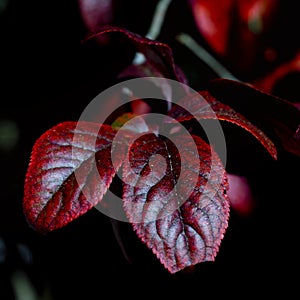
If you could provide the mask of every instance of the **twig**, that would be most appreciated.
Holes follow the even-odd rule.
[[[207,51],[200,45],[190,36],[189,35],[184,33],[180,33],[180,34],[176,36],[176,38],[180,43],[184,45],[211,68],[219,77],[224,78],[240,81],[239,79],[238,79],[232,74],[218,61]]]
[[[154,40],[157,38],[160,33],[165,16],[169,6],[172,0],[160,0],[157,6],[156,7],[150,28],[146,36],[148,38]]]
[[[148,32],[146,35],[146,37],[152,40],[155,40],[158,36],[160,34],[163,22],[165,18],[166,13],[170,4],[173,0],[160,0],[157,5],[155,10],[151,24]],[[133,60],[133,64],[135,65],[139,65],[145,62],[146,59],[143,53],[137,52]]]

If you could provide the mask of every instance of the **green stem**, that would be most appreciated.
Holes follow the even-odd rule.
[[[207,51],[200,45],[190,36],[189,35],[184,33],[180,33],[180,34],[176,36],[176,38],[180,43],[184,45],[211,68],[219,77],[224,78],[231,79],[237,81],[241,81],[238,79],[232,74],[218,61]]]
[[[170,4],[172,0],[160,0],[155,10],[151,25],[150,24],[150,28],[146,36],[148,38],[154,40],[158,37],[161,31],[162,25],[165,18],[166,13]]]
[[[146,37],[152,40],[155,40],[159,35],[161,31],[162,25],[164,21],[166,13],[170,4],[173,0],[160,0],[157,5],[155,10],[149,30],[147,34],[146,33]],[[135,65],[139,65],[145,62],[146,58],[145,57],[142,53],[138,52],[137,52],[134,59],[133,60],[133,64]]]

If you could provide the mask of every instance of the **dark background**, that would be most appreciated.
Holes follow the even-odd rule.
[[[299,259],[297,241],[299,229],[298,216],[299,188],[299,158],[280,151],[280,160],[273,162],[250,136],[234,126],[224,125],[228,146],[228,171],[246,176],[250,182],[257,200],[256,207],[250,216],[245,217],[232,210],[229,225],[215,262],[198,264],[193,270],[171,275],[160,264],[154,255],[136,237],[128,223],[117,224],[120,236],[131,262],[126,260],[118,243],[110,219],[93,209],[62,229],[43,235],[36,232],[28,226],[22,211],[23,185],[32,147],[36,139],[49,128],[63,121],[76,120],[87,104],[102,90],[113,82],[117,72],[129,63],[133,56],[133,52],[111,47],[101,49],[95,45],[85,46],[80,43],[86,33],[76,1],[24,1],[10,0],[6,9],[0,15],[1,79],[0,84],[0,124],[9,140],[16,135],[15,143],[7,147],[2,145],[0,151],[1,178],[0,201],[0,258],[0,299],[14,299],[11,278],[17,270],[23,270],[42,299],[46,288],[50,294],[47,299],[102,299],[107,291],[111,297],[119,293],[127,297],[140,297],[165,295],[171,297],[235,296],[239,297],[291,293],[297,288],[294,282],[297,275]],[[194,35],[201,44],[208,45],[198,36],[188,6],[177,2],[171,7],[160,39],[173,47],[175,60],[186,73],[193,87],[201,89],[210,79],[217,77],[207,66],[174,40],[173,35],[182,30]],[[114,22],[142,35],[146,33],[156,1],[119,1]],[[297,75],[292,80],[284,82],[278,92],[289,97],[297,82]],[[289,22],[283,24],[296,28],[292,16]],[[286,42],[287,48],[296,46]]]

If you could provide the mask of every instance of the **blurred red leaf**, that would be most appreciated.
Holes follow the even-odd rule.
[[[178,135],[171,141],[163,137],[152,134],[148,134],[135,142],[130,149],[131,165],[124,168],[125,180],[131,184],[125,185],[123,197],[125,210],[134,229],[138,236],[156,255],[164,266],[173,274],[187,267],[205,261],[212,261],[215,257],[227,226],[229,214],[229,203],[226,195],[227,185],[225,171],[216,153],[202,140],[198,136],[193,137],[199,157],[193,155],[191,148],[191,141],[183,135]],[[187,198],[182,197],[190,187],[192,191]],[[179,153],[174,144],[185,147]],[[196,177],[196,185],[192,186],[191,177]],[[160,159],[153,162],[153,155],[159,155]],[[183,182],[179,184],[179,176],[184,177]],[[133,180],[138,174],[138,180]],[[200,172],[196,171],[200,168]]]
[[[218,55],[226,59],[236,68],[243,71],[250,68],[257,58],[262,58],[266,47],[262,38],[270,29],[273,21],[278,9],[278,0],[226,0],[222,1],[214,0],[190,0],[190,2],[196,25],[199,31],[213,51]]]
[[[227,52],[228,34],[229,36],[231,18],[230,16],[234,0],[226,0],[222,1],[214,0],[205,1],[199,0],[190,0],[192,10],[196,24],[200,32],[215,52],[221,55],[225,55]]]
[[[96,32],[101,26],[108,25],[113,23],[114,11],[114,0],[78,0],[81,16],[86,26],[90,32]]]
[[[292,60],[281,64],[274,70],[265,76],[261,78],[259,78],[251,82],[254,86],[268,93],[274,93],[277,84],[291,73],[300,73],[300,53],[298,53]]]
[[[228,195],[230,203],[230,207],[236,211],[239,214],[243,216],[249,216],[253,211],[256,205],[256,201],[254,197],[251,189],[250,184],[246,177],[236,175],[227,173],[229,189],[228,191]]]

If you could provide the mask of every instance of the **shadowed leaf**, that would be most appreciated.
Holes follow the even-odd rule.
[[[186,83],[187,80],[181,70],[175,65],[173,57],[173,53],[171,49],[168,45],[155,40],[152,40],[129,31],[123,28],[118,27],[114,26],[104,26],[96,33],[89,35],[83,42],[90,40],[100,40],[107,35],[110,36],[114,35],[120,37],[120,39],[125,40],[135,48],[137,52],[142,53],[145,57],[147,64],[151,64],[151,68],[148,72],[152,73],[153,72],[161,74],[166,78],[175,79],[180,82]],[[129,73],[136,72],[142,72],[142,74],[148,73],[144,68],[140,67],[135,70],[128,70]],[[152,69],[156,71],[152,71]]]
[[[300,141],[299,136],[297,133],[300,123],[300,111],[290,102],[284,99],[272,95],[247,84],[226,79],[215,79],[208,85],[208,91],[219,101],[228,105],[245,117],[253,124],[269,136],[275,137],[285,150],[298,156],[300,156]]]
[[[180,122],[188,121],[194,118],[198,120],[205,119],[217,119],[221,121],[225,121],[230,122],[236,125],[241,127],[249,132],[261,143],[274,159],[278,158],[277,157],[277,151],[275,146],[273,142],[267,137],[265,133],[255,126],[250,122],[242,115],[238,113],[228,105],[224,104],[219,101],[207,91],[201,91],[201,92],[188,95],[188,96],[181,100],[178,104],[183,106],[186,109],[181,109],[177,106],[174,106],[172,110],[168,114],[175,119]]]

